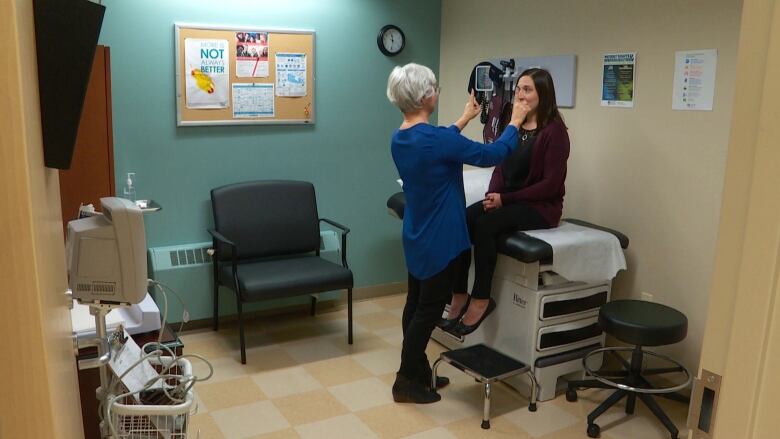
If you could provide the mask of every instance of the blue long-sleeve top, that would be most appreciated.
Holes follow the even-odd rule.
[[[471,246],[465,215],[465,196],[463,182],[463,164],[486,167],[498,164],[517,146],[517,128],[509,125],[498,140],[490,144],[475,142],[462,135],[454,125],[447,128],[421,123],[408,128],[396,130],[392,136],[391,150],[394,161],[402,181],[406,200],[403,222],[403,245],[407,268],[411,275],[421,280],[431,277],[442,271],[457,256]]]

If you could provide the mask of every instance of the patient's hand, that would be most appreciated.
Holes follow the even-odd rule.
[[[502,207],[501,194],[497,193],[487,193],[485,199],[483,202],[483,207],[485,211],[489,211],[497,209]]]

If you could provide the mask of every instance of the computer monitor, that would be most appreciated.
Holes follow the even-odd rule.
[[[74,298],[81,303],[120,304],[135,304],[141,302],[147,294],[147,268],[145,231],[142,212],[136,204],[129,200],[113,197],[101,198],[102,214],[72,221],[68,225],[67,258],[69,277],[69,284]]]

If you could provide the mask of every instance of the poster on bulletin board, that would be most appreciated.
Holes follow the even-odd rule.
[[[261,27],[240,27],[175,23],[177,126],[264,124],[314,124],[314,76],[315,34],[313,30],[274,29]]]
[[[228,40],[218,40],[187,38],[185,42],[185,65],[186,71],[190,72],[186,77],[186,92],[185,99],[187,108],[224,108],[228,107],[229,85],[229,67],[227,57]]]

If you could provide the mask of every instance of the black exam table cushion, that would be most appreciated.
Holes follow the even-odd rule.
[[[548,264],[552,263],[553,255],[552,247],[546,242],[530,236],[520,231],[518,231],[502,235],[498,241],[498,249],[499,253],[512,257],[524,263],[530,263],[538,261],[543,264]],[[567,219],[562,220],[570,223],[603,231],[610,233],[617,237],[622,248],[627,249],[629,242],[628,237],[621,232],[576,219]],[[406,201],[404,192],[398,192],[390,197],[387,201],[387,207],[399,218],[403,218]]]

